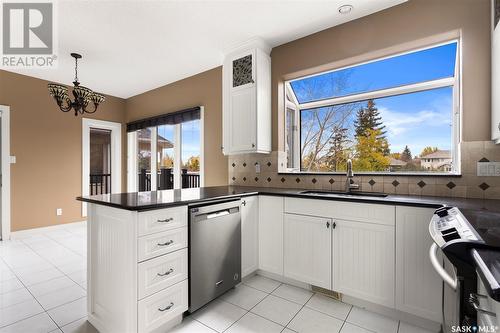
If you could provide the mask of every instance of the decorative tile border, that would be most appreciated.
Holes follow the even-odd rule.
[[[500,147],[489,141],[476,141],[461,143],[462,169],[462,177],[415,176],[393,175],[370,176],[356,175],[355,180],[360,186],[362,191],[409,195],[438,196],[473,198],[500,199],[500,177],[478,177],[476,172],[477,162],[494,161],[500,161]],[[285,153],[274,151],[270,154],[249,154],[229,156],[229,181],[231,185],[254,186],[289,188],[340,190],[344,189],[346,177],[341,175],[281,174],[277,173]],[[256,173],[256,165],[260,165],[260,173]]]

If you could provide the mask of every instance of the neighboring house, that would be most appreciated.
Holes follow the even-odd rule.
[[[421,168],[428,170],[447,171],[451,171],[451,166],[452,160],[451,155],[451,151],[447,150],[438,150],[434,152],[423,156],[421,156]]]
[[[397,171],[403,169],[407,164],[408,163],[404,161],[399,159],[391,158],[390,161],[390,165],[389,167],[391,172],[393,171]]]

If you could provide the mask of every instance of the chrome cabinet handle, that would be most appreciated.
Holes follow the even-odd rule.
[[[172,240],[170,240],[164,243],[157,243],[158,246],[167,246],[172,244],[173,243],[175,242]]]
[[[171,269],[167,271],[164,273],[157,273],[157,275],[161,277],[166,276],[172,273],[174,271],[171,267]]]
[[[174,304],[172,301],[169,305],[162,309],[163,308],[158,308],[158,311],[163,312],[170,309],[174,306]]]
[[[161,223],[170,222],[175,218],[167,218],[162,220],[160,219],[158,219],[157,222]]]

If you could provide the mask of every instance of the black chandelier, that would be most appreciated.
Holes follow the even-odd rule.
[[[78,79],[78,59],[82,58],[81,54],[71,53],[71,55],[75,60],[75,81],[73,82],[74,86],[72,93],[74,97],[74,101],[71,100],[68,95],[68,89],[66,86],[54,83],[48,83],[48,89],[49,93],[55,100],[61,111],[66,112],[74,109],[75,115],[87,113],[92,113],[96,112],[98,105],[104,101],[105,97],[102,95],[94,92],[90,89],[79,84]],[[88,110],[87,108],[92,101],[93,106],[93,110]]]

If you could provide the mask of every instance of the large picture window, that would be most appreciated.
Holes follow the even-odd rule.
[[[459,173],[458,144],[459,121],[458,90],[458,41],[448,43],[420,50],[286,82],[285,143],[287,166],[290,171],[313,172],[345,172],[347,159],[352,159],[354,171],[372,173]]]

